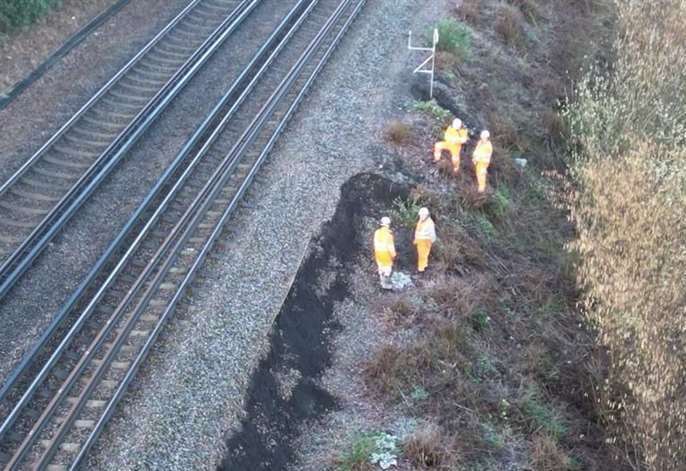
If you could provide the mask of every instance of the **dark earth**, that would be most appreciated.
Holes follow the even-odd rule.
[[[219,469],[226,471],[251,470],[282,470],[293,464],[295,453],[294,444],[303,424],[316,420],[337,407],[336,399],[318,385],[322,374],[331,364],[330,340],[341,327],[333,318],[334,305],[349,296],[348,278],[355,256],[361,251],[371,251],[370,241],[361,239],[365,220],[369,218],[380,219],[382,210],[391,207],[395,198],[407,198],[409,188],[374,174],[364,173],[355,176],[342,186],[340,199],[333,218],[323,226],[321,233],[310,244],[309,256],[300,268],[284,305],[276,318],[270,341],[270,350],[253,374],[247,397],[246,417],[242,422],[240,431],[228,438],[227,447],[228,451]],[[288,398],[283,398],[275,372],[299,371],[298,380]],[[398,247],[409,248],[409,230],[395,230],[400,233],[401,242],[396,238]],[[333,274],[333,282],[321,283],[327,274]]]

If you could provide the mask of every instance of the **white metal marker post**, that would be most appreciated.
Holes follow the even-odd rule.
[[[412,73],[424,73],[430,75],[430,95],[429,100],[433,99],[434,78],[435,72],[435,62],[436,48],[439,41],[439,34],[438,29],[434,29],[433,38],[433,43],[431,48],[421,47],[416,47],[412,45],[412,31],[409,31],[408,42],[408,49],[411,51],[422,51],[431,52],[431,56],[419,65]],[[424,68],[430,65],[430,68]]]

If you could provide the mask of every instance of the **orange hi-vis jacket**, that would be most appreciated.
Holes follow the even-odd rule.
[[[468,132],[466,128],[457,129],[451,126],[446,129],[444,136],[444,140],[448,143],[452,145],[460,146],[468,141]]]
[[[376,230],[374,236],[374,249],[376,262],[381,267],[391,267],[396,254],[393,235],[390,229],[384,226]]]
[[[473,161],[480,164],[489,165],[491,160],[493,149],[492,145],[490,141],[479,141],[473,153]]]
[[[414,240],[416,242],[420,240],[430,240],[432,243],[436,241],[436,237],[435,226],[433,221],[429,216],[426,220],[418,222],[416,227]]]

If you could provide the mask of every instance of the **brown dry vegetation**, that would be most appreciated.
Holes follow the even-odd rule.
[[[664,470],[682,470],[686,461],[686,340],[684,329],[686,322],[686,222],[686,97],[686,2],[675,0],[651,0],[643,2],[616,1],[619,32],[613,49],[616,56],[609,71],[601,65],[591,70],[575,91],[574,102],[566,111],[571,131],[572,166],[576,187],[570,206],[580,235],[572,247],[579,256],[579,282],[585,289],[585,312],[597,330],[603,354],[609,361],[596,394],[598,410],[635,469]]]

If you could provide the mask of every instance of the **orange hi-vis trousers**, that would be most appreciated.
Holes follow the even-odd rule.
[[[428,239],[420,239],[415,242],[416,243],[418,258],[418,271],[423,272],[427,268],[432,244],[432,241]]]
[[[484,162],[475,162],[475,170],[478,186],[478,192],[482,193],[486,190],[487,184],[487,177],[489,164]]]
[[[389,277],[392,271],[393,263],[393,258],[392,254],[388,251],[376,251],[375,256],[376,261],[379,271],[379,273]]]
[[[434,149],[434,161],[438,162],[440,160],[442,152],[446,150],[450,152],[451,156],[452,165],[455,172],[459,172],[460,164],[461,149],[462,145],[445,141],[440,141],[435,144]]]

